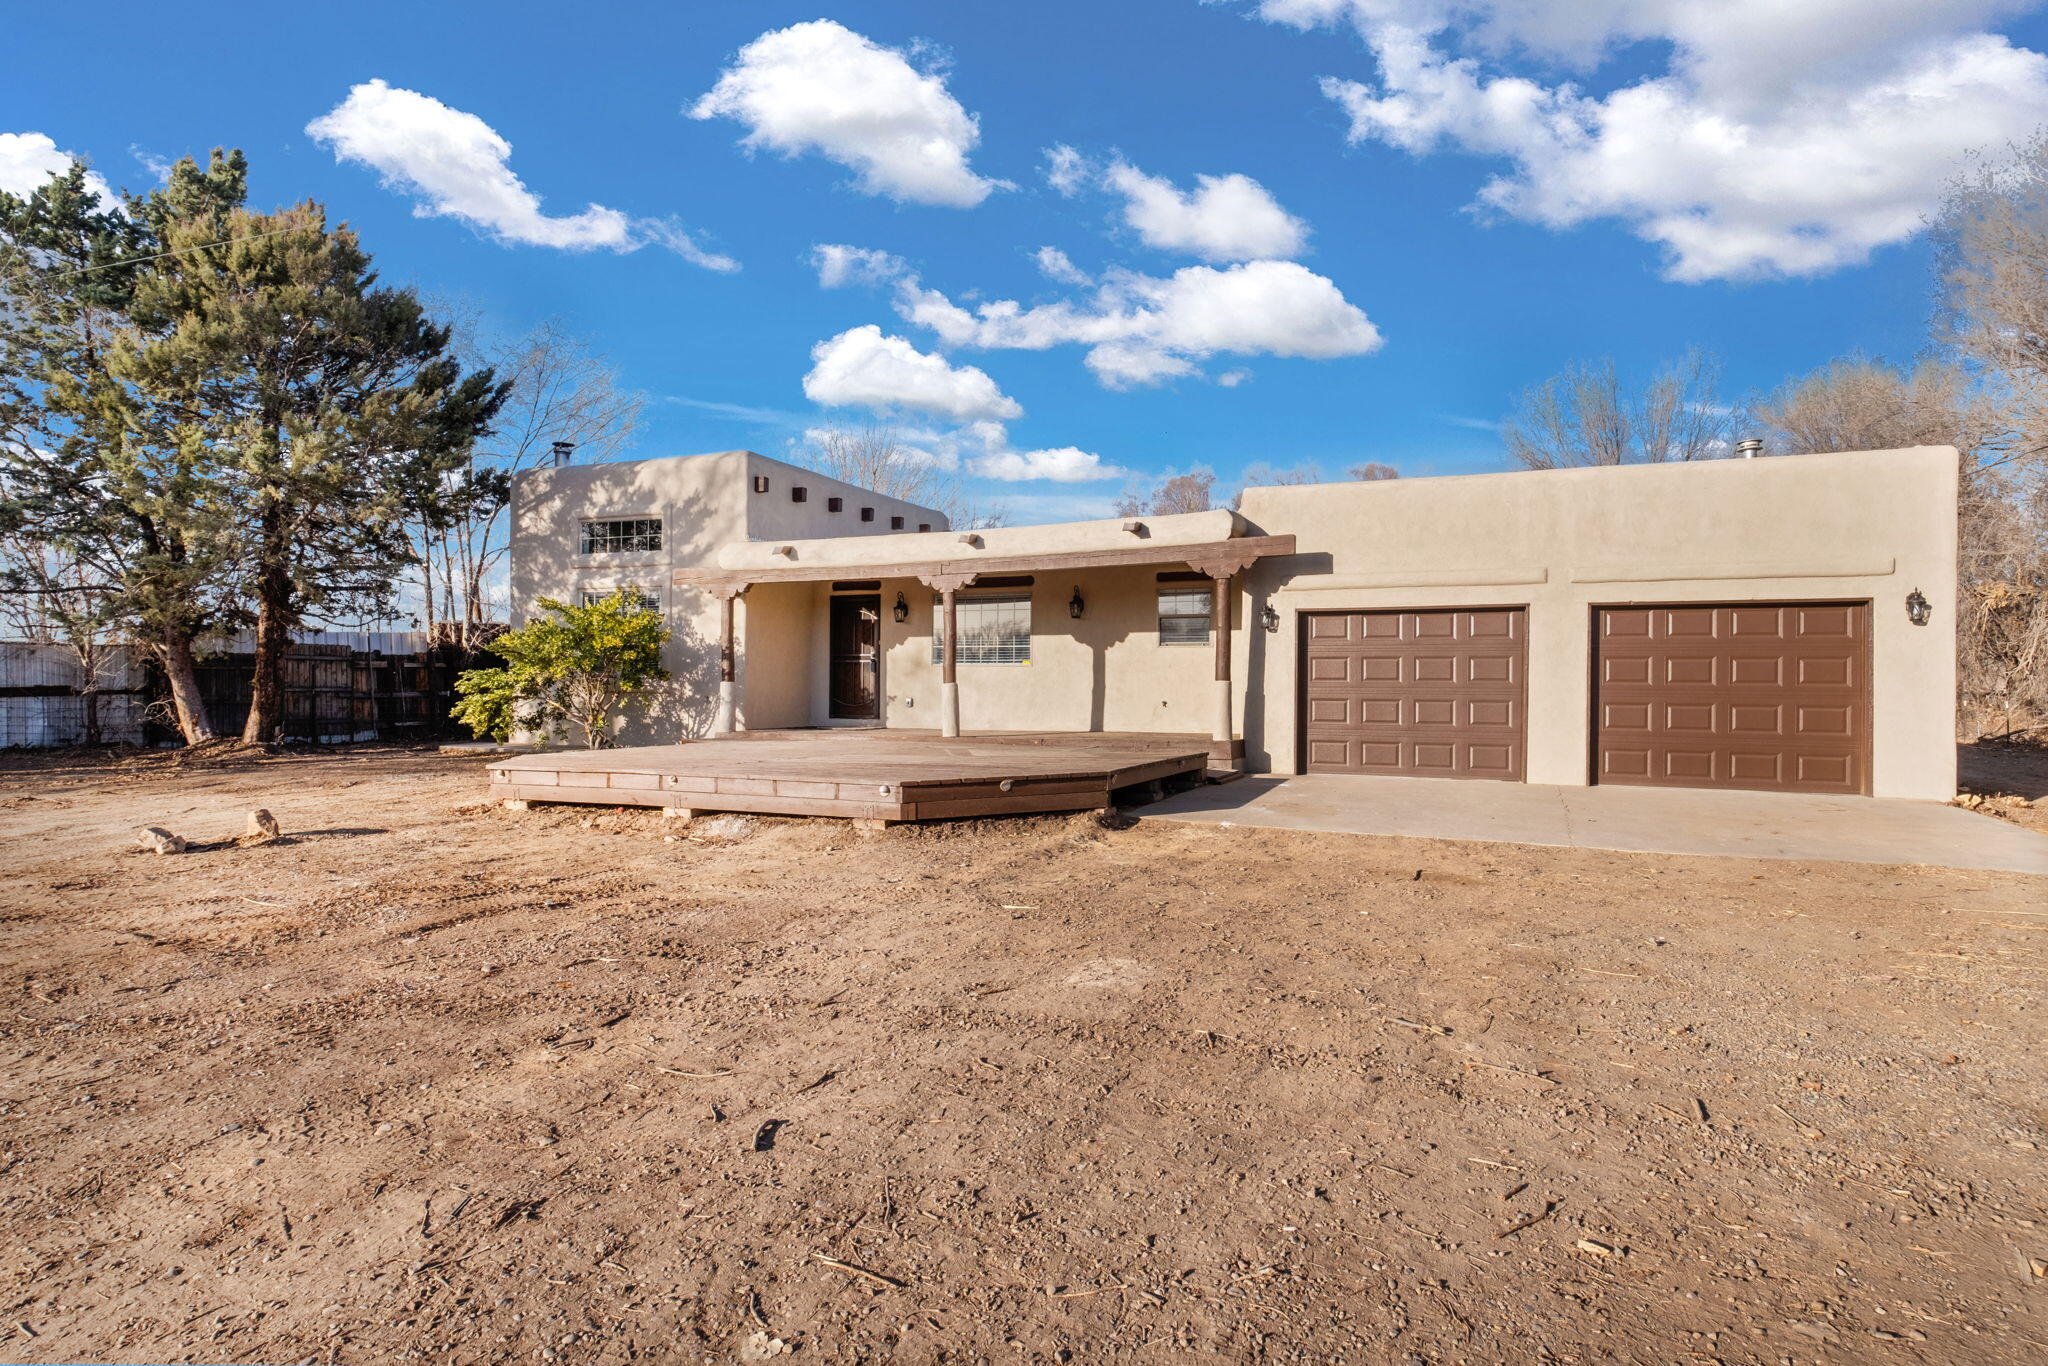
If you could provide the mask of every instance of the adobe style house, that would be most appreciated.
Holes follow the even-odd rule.
[[[1946,800],[1953,796],[1957,453],[1948,447],[1247,489],[1240,510],[954,532],[941,516],[748,452],[541,470],[519,478],[514,497],[514,606],[637,586],[661,606],[672,628],[673,698],[620,737],[634,745],[729,733],[853,727],[954,736],[996,732],[1153,734],[1206,743],[1212,765],[1279,774],[1307,772],[1760,789]]]

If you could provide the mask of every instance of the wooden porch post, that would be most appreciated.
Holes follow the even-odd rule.
[[[960,733],[960,716],[957,674],[957,625],[956,590],[947,586],[941,592],[944,633],[942,651],[941,698],[941,732],[943,737],[956,738]]]
[[[971,585],[977,576],[972,572],[919,575],[920,582],[940,594],[939,623],[942,628],[940,722],[941,737],[956,738],[961,734],[957,666],[957,590]]]
[[[1233,699],[1232,666],[1232,580],[1257,560],[1257,552],[1235,548],[1188,560],[1190,568],[1210,578],[1212,587],[1212,638],[1214,642],[1212,758],[1228,761],[1238,758]]]
[[[1232,638],[1230,574],[1212,574],[1212,633],[1215,647],[1214,666],[1214,702],[1212,740],[1228,746],[1234,739],[1232,686],[1231,675]]]
[[[735,618],[735,601],[746,589],[746,585],[722,586],[715,590],[721,602],[720,675],[717,706],[712,731],[715,736],[735,733],[738,697]]]

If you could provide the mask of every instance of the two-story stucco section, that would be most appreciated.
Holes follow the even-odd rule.
[[[675,569],[714,563],[721,547],[736,543],[945,530],[948,522],[938,511],[881,495],[757,453],[741,450],[693,456],[553,467],[528,472],[515,479],[512,502],[510,594],[513,624],[523,624],[544,597],[572,603],[625,586],[640,591],[661,608],[672,636],[663,661],[674,677],[650,708],[631,717],[619,737],[625,743],[663,743],[708,733],[717,702],[720,603],[711,595],[670,584]],[[757,624],[762,651],[742,662],[762,716],[793,706],[780,698],[809,686],[807,678],[789,676],[788,655],[809,641],[789,641],[777,650],[774,614]],[[600,524],[594,546],[588,524]]]
[[[1632,757],[1612,734],[1633,723],[1794,730],[1808,711],[1814,728],[1849,727],[1835,747],[1868,768],[1846,786],[1880,796],[1946,800],[1955,794],[1954,710],[1958,455],[1948,447],[1663,465],[1581,469],[1246,490],[1241,512],[1257,532],[1296,535],[1298,554],[1259,563],[1245,577],[1249,601],[1274,608],[1273,630],[1246,632],[1240,650],[1247,766],[1287,774],[1307,768],[1317,633],[1328,628],[1333,673],[1341,665],[1352,623],[1404,629],[1399,613],[1426,627],[1431,609],[1504,609],[1465,620],[1501,622],[1523,651],[1521,737],[1527,782],[1566,784],[1664,777],[1599,767]],[[1722,637],[1712,646],[1662,638],[1663,631]],[[1803,624],[1824,641],[1809,648],[1793,637]],[[1827,762],[1834,737],[1821,735],[1814,762]],[[1732,743],[1706,734],[1700,752]],[[1662,754],[1682,778],[1685,757]]]

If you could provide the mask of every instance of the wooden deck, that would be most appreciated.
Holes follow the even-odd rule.
[[[943,740],[934,732],[882,730],[759,731],[675,745],[540,753],[508,757],[490,764],[490,796],[505,801],[655,806],[682,813],[733,811],[897,821],[1093,809],[1108,806],[1117,790],[1203,772],[1209,762],[1209,741],[1201,736],[1118,733],[975,733]]]

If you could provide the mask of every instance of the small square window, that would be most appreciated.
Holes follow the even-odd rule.
[[[1210,639],[1213,600],[1210,590],[1198,588],[1162,588],[1158,593],[1158,636],[1161,644],[1204,644]]]
[[[931,532],[932,528],[930,523],[919,523],[917,529],[919,533],[926,533]]]
[[[753,481],[753,491],[758,494],[763,494],[768,492],[770,488],[770,482],[767,476],[754,476]]]
[[[860,511],[860,521],[867,523],[872,523],[875,519],[875,509],[872,507],[863,507]]]
[[[843,497],[834,496],[827,499],[827,510],[832,513],[837,513],[843,511],[844,501]]]
[[[891,530],[902,530],[905,526],[905,517],[898,515],[891,515],[889,524]]]
[[[795,503],[802,503],[807,501],[808,492],[806,486],[791,486],[791,500]]]
[[[657,551],[661,549],[662,521],[658,518],[617,518],[584,521],[581,525],[579,553],[584,555]]]

